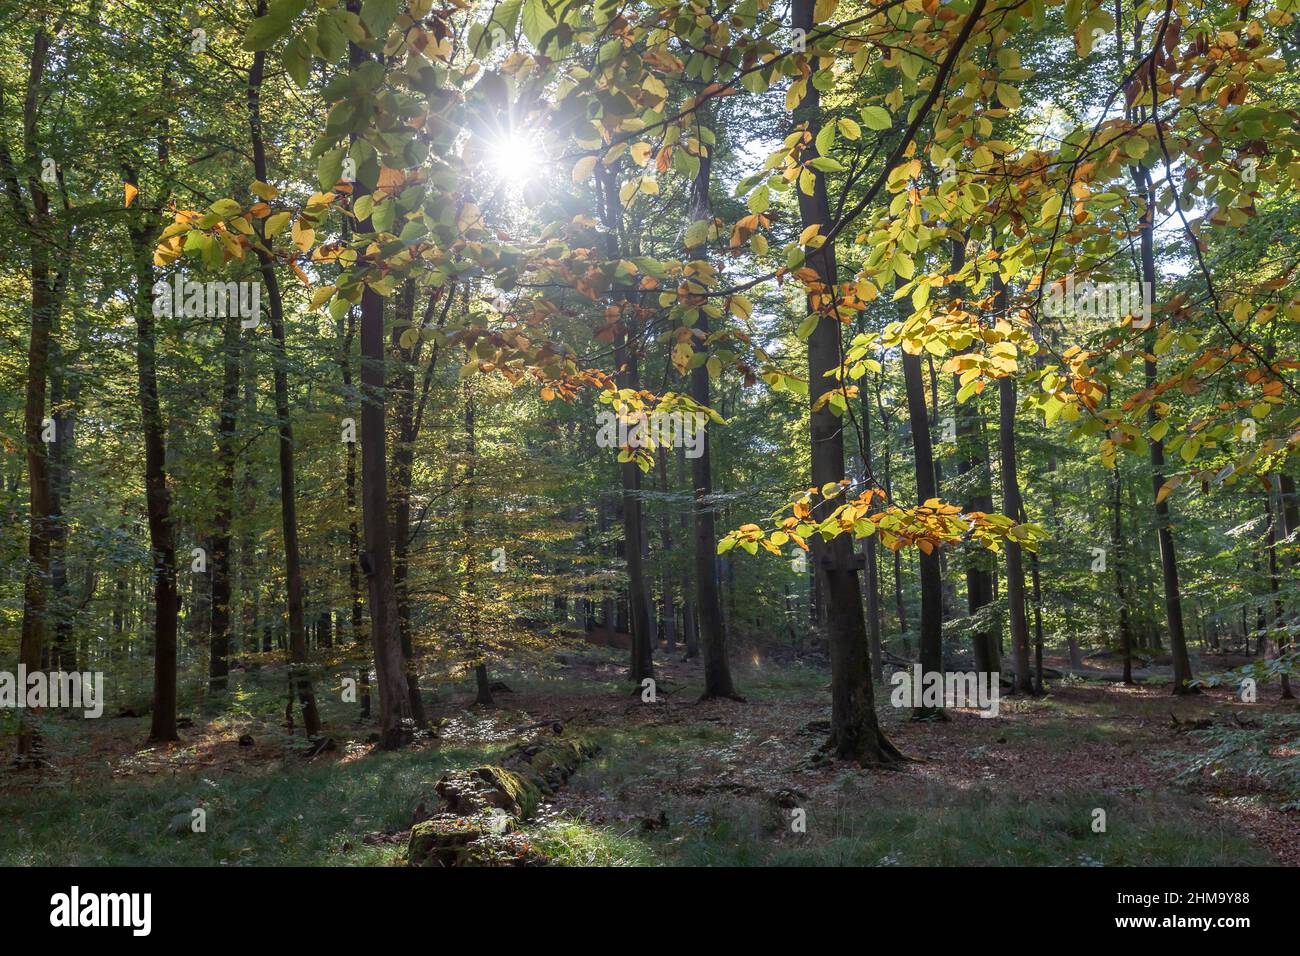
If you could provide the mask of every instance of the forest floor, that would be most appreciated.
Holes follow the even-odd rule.
[[[811,760],[827,733],[828,672],[814,663],[765,660],[749,649],[737,655],[735,681],[748,702],[700,701],[701,664],[657,654],[658,702],[646,703],[624,682],[625,652],[583,644],[528,673],[494,673],[509,686],[494,708],[473,707],[470,684],[445,685],[430,710],[443,720],[440,732],[396,753],[374,753],[367,739],[374,729],[331,688],[318,688],[333,749],[313,755],[306,740],[283,730],[282,668],[244,672],[221,713],[206,718],[200,701],[180,744],[146,746],[147,718],[50,719],[45,735],[53,767],[39,771],[0,769],[0,864],[400,865],[413,812],[445,770],[484,764],[546,723],[562,722],[567,735],[584,735],[602,747],[549,801],[524,830],[536,853],[560,865],[1185,865],[1300,864],[1300,814],[1258,779],[1237,772],[1177,774],[1211,745],[1204,735],[1298,712],[1267,686],[1256,704],[1243,704],[1225,688],[1175,700],[1156,674],[1138,688],[1076,677],[1052,682],[1045,698],[1002,698],[998,717],[951,709],[948,722],[915,723],[888,703],[889,685],[877,685],[878,709],[889,737],[911,760],[899,771],[872,770]],[[195,808],[204,809],[206,832],[191,831]],[[1105,810],[1105,832],[1095,832],[1096,810]]]

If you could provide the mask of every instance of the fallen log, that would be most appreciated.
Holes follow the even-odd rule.
[[[558,791],[582,762],[597,753],[599,748],[582,738],[543,737],[511,748],[498,764],[445,772],[434,787],[439,809],[411,828],[406,857],[411,865],[448,866],[517,864],[529,861],[527,842],[514,837],[520,826],[534,814],[545,797]]]

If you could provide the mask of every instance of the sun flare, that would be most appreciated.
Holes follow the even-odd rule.
[[[505,184],[512,187],[521,187],[535,180],[539,174],[540,164],[539,160],[540,154],[538,145],[535,139],[517,131],[513,131],[503,134],[491,143],[489,148],[490,164],[495,175]]]

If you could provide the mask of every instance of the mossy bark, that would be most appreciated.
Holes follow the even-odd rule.
[[[509,852],[498,852],[497,843],[504,840],[536,812],[544,797],[558,790],[584,760],[595,754],[599,748],[584,739],[546,738],[517,746],[506,754],[501,763],[445,773],[434,787],[440,810],[430,819],[414,824],[408,843],[408,861],[413,865],[453,866],[462,865],[485,865],[519,858]]]

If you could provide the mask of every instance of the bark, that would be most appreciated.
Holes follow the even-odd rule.
[[[50,512],[49,517],[51,544],[50,571],[51,600],[50,617],[54,630],[54,638],[49,656],[51,669],[77,671],[77,657],[72,638],[74,611],[68,585],[66,556],[68,536],[68,524],[65,512],[71,493],[71,461],[75,445],[76,407],[79,389],[76,378],[69,379],[63,367],[64,359],[58,344],[58,329],[52,327],[50,347],[51,356],[50,371],[51,415],[55,431],[55,440],[49,444],[48,453],[50,489]]]
[[[832,708],[830,736],[826,747],[834,756],[867,764],[887,765],[903,759],[880,727],[875,712],[865,621],[851,539],[843,533],[827,543],[813,536],[814,572],[823,585],[832,673]],[[818,487],[844,478],[844,445],[842,424],[827,405],[812,411],[821,396],[836,385],[825,374],[841,363],[841,326],[836,315],[824,315],[808,340],[808,350],[812,484]],[[809,295],[809,311],[821,309],[821,299],[833,295],[838,276],[833,242],[828,242],[808,256],[807,264],[817,271],[822,287],[815,302]],[[797,193],[802,227],[817,224],[825,231],[831,219],[824,177],[817,173],[812,197]],[[820,95],[811,83],[795,112],[794,122],[806,122],[808,133],[813,140],[821,126]],[[815,23],[812,0],[793,0],[792,25],[811,34]],[[803,156],[809,160],[816,154],[814,145]]]
[[[691,460],[694,503],[694,543],[697,607],[699,618],[699,634],[704,656],[705,684],[701,699],[742,699],[734,687],[729,665],[725,630],[721,612],[717,563],[716,509],[713,502],[712,455],[712,431],[706,427],[702,439],[702,455]],[[701,158],[699,170],[692,183],[688,221],[713,218],[709,195],[712,159],[712,154]],[[709,374],[706,365],[701,365],[690,372],[690,393],[693,401],[708,407],[712,400]],[[695,328],[707,338],[710,333],[709,318],[701,309]]]
[[[348,517],[348,534],[350,617],[354,645],[360,648],[369,645],[369,637],[365,627],[364,610],[360,584],[360,526],[357,515],[357,458],[355,441],[346,442],[345,480],[345,501]],[[346,319],[346,329],[339,357],[344,392],[351,398],[353,384],[350,355],[356,322],[355,309],[349,309]],[[357,678],[360,689],[360,717],[367,720],[371,715],[370,668],[368,662],[359,668]]]
[[[1022,550],[1020,543],[1008,539],[1006,546],[1007,593],[1012,644],[1016,663],[1014,690],[1018,693],[1033,693],[1030,665],[1030,651],[1025,606],[1025,585]],[[1015,435],[1015,420],[1017,409],[1016,385],[1014,379],[1008,376],[999,379],[999,444],[1004,515],[1019,523],[1024,510],[1017,472],[1017,453]],[[1000,315],[1006,307],[1006,295],[1000,279],[995,273],[993,280],[995,314]]]
[[[893,500],[892,468],[893,448],[893,440],[892,417],[886,411],[883,398],[883,375],[878,378],[876,390],[877,406],[880,414],[885,440],[883,467],[884,488],[887,500]],[[903,594],[902,577],[901,552],[896,550],[892,553],[893,571],[893,585],[895,609],[900,635],[907,635],[906,607]],[[904,636],[904,644],[907,656],[910,656],[910,644]]]
[[[693,659],[699,655],[699,631],[696,613],[696,603],[693,596],[692,575],[684,564],[680,578],[680,584],[682,599],[682,628],[686,659]],[[693,514],[689,518],[684,509],[680,519],[679,529],[683,540],[691,539],[690,528],[693,519]],[[678,480],[679,487],[686,487],[684,448],[677,454]]]
[[[905,390],[911,428],[918,503],[922,504],[937,497],[932,443],[925,397],[920,356],[904,352],[902,356]],[[927,554],[922,551],[919,555],[921,602],[919,660],[924,674],[941,674],[943,670],[942,647],[942,575],[937,550]],[[942,709],[916,706],[912,719],[936,719],[941,717]]]
[[[362,293],[360,323],[362,409],[361,416],[361,485],[365,551],[360,562],[368,580],[372,646],[374,651],[379,699],[380,748],[393,749],[408,741],[412,718],[400,643],[387,504],[387,461],[384,311],[383,297],[367,285]],[[350,43],[350,60],[353,70],[370,55]],[[357,181],[355,196],[371,194],[373,186]],[[357,225],[360,234],[373,231],[368,219]]]
[[[1293,574],[1297,565],[1297,556],[1295,551],[1293,538],[1300,527],[1300,503],[1297,499],[1295,482],[1291,476],[1280,473],[1277,477],[1277,490],[1282,521],[1281,532],[1282,536],[1292,547],[1287,563]],[[1290,632],[1283,630],[1279,648],[1282,653],[1287,653],[1291,645]],[[1283,697],[1292,694],[1289,674],[1283,674]]]
[[[1129,603],[1124,574],[1122,519],[1122,474],[1117,462],[1113,478],[1112,518],[1113,517],[1112,543],[1115,594],[1118,607],[1119,627],[1123,657],[1123,684],[1130,685],[1134,683],[1132,675],[1132,628],[1130,620]]]
[[[1019,543],[1008,540],[1006,547],[1007,592],[1012,642],[1016,663],[1015,692],[1032,693],[1029,642],[1025,609],[1025,590],[1022,549]],[[1010,376],[999,379],[999,402],[1000,418],[999,441],[1002,475],[1003,499],[1003,514],[1019,522],[1022,504],[1017,473],[1017,458],[1014,427],[1017,403],[1015,382]]]
[[[991,470],[980,396],[974,394],[963,404],[958,405],[956,416],[958,472],[968,490],[962,509],[968,512],[993,513]],[[968,612],[973,618],[994,600],[991,555],[972,550],[967,556],[965,570]],[[973,630],[972,644],[977,672],[997,674],[1001,668],[998,630],[991,620]],[[964,267],[966,259],[964,240],[954,240],[952,250],[952,269],[955,274]],[[953,298],[959,298],[964,290],[955,285],[949,290]],[[953,374],[954,390],[959,388],[959,375]]]
[[[392,502],[394,561],[394,584],[397,600],[400,641],[406,668],[406,679],[413,718],[422,727],[427,721],[415,666],[409,591],[409,550],[411,534],[411,510],[412,470],[418,427],[416,418],[415,369],[419,361],[423,340],[419,338],[410,348],[403,348],[399,341],[405,328],[394,325],[391,346],[400,361],[393,387],[396,398],[395,414],[397,438],[393,449]],[[399,318],[422,330],[431,320],[437,299],[431,295],[421,321],[415,325],[415,281],[408,278],[403,288]],[[447,304],[452,300],[448,293]]]
[[[1266,551],[1270,590],[1274,600],[1273,626],[1277,635],[1278,656],[1285,656],[1288,644],[1283,616],[1283,608],[1279,593],[1280,578],[1277,545],[1278,539],[1286,537],[1285,520],[1282,514],[1282,501],[1280,477],[1274,474],[1270,492],[1266,499],[1268,534]],[[1284,672],[1280,675],[1281,685],[1281,698],[1287,700],[1295,699],[1288,674]]]
[[[465,382],[464,389],[465,404],[464,423],[466,435],[467,465],[465,479],[465,502],[462,521],[462,529],[465,545],[464,559],[465,567],[465,597],[466,621],[471,644],[478,641],[480,621],[477,585],[477,565],[474,549],[477,537],[475,519],[477,460],[476,455],[475,404],[470,384]],[[476,705],[495,706],[486,661],[481,659],[475,665]]]
[[[31,329],[29,335],[25,387],[24,434],[29,492],[28,560],[24,578],[23,616],[18,661],[30,671],[41,670],[48,615],[48,588],[50,569],[51,507],[47,452],[42,436],[46,406],[46,386],[51,332],[60,309],[60,280],[51,263],[56,252],[48,196],[39,177],[38,119],[42,85],[49,55],[50,35],[43,27],[36,30],[29,59],[24,102],[24,161],[31,170],[27,180],[30,210],[21,193],[17,169],[4,142],[0,142],[0,163],[17,220],[25,225],[30,258]],[[39,763],[40,739],[29,710],[21,709],[18,722],[17,764],[24,767]]]
[[[136,287],[134,309],[137,330],[136,347],[139,397],[145,453],[145,482],[154,594],[154,673],[150,741],[158,742],[179,740],[176,723],[177,693],[177,619],[179,607],[173,518],[165,465],[166,459],[164,430],[157,379],[157,340],[153,314],[153,249],[156,236],[156,218],[141,206],[137,221],[129,227],[133,255]],[[128,181],[139,187],[133,174],[128,174]]]
[[[873,535],[862,541],[861,547],[865,568],[865,583],[871,671],[876,680],[883,680],[884,670],[882,635],[882,613],[879,574],[878,545],[877,536]],[[871,422],[872,412],[868,389],[863,386],[861,407],[862,423],[860,436],[864,475],[868,480],[871,487],[878,487],[874,476]]]
[[[411,829],[406,853],[410,865],[461,866],[515,865],[519,863],[519,845],[506,837],[539,810],[545,797],[556,792],[584,760],[598,752],[599,747],[581,738],[542,737],[507,750],[498,764],[444,773],[435,786],[436,811],[424,813]]]
[[[261,276],[267,292],[267,307],[274,346],[273,379],[277,420],[282,531],[284,541],[291,693],[298,699],[307,737],[316,737],[320,733],[321,723],[310,675],[303,596],[303,585],[296,501],[295,448],[289,406],[283,305],[274,261],[269,252],[258,249]],[[248,106],[255,175],[262,182],[269,182],[260,109],[260,93],[264,71],[265,52],[254,53],[248,81]],[[258,0],[258,17],[265,14],[265,0]]]
[[[619,464],[622,499],[623,549],[628,581],[628,608],[631,643],[629,677],[638,690],[644,680],[653,678],[650,602],[643,557],[644,517],[641,496],[641,470],[633,460]],[[614,357],[617,384],[621,388],[639,389],[638,338],[641,324],[639,320],[624,319],[615,334]],[[601,218],[605,229],[605,253],[611,260],[620,256],[620,221],[617,180],[612,171],[607,170],[599,177],[603,190]],[[614,289],[614,300],[621,305],[626,301],[626,291]]]
[[[675,654],[677,647],[676,606],[672,568],[673,543],[668,494],[669,484],[667,460],[670,450],[659,449],[657,463],[663,500],[660,513],[661,575],[661,594],[660,615],[662,623],[663,638],[668,654]]]
[[[225,691],[228,684],[231,620],[231,531],[234,502],[237,455],[235,441],[240,390],[240,318],[234,309],[226,319],[223,338],[223,378],[218,422],[216,503],[211,544],[212,592],[209,611],[209,689],[214,692]]]
[[[1173,694],[1180,695],[1200,692],[1190,683],[1193,676],[1186,645],[1175,545],[1170,526],[1170,512],[1168,500],[1158,500],[1160,490],[1165,480],[1164,444],[1162,440],[1150,440],[1148,444],[1152,469],[1152,491],[1155,508],[1164,597],[1173,665]],[[1153,215],[1155,207],[1155,192],[1149,171],[1143,166],[1133,168],[1134,183],[1145,198],[1145,210],[1140,225],[1140,255],[1142,278],[1154,295],[1156,280],[1153,238]],[[1153,391],[1157,385],[1158,371],[1154,348],[1157,331],[1154,320],[1146,336],[1144,368],[1147,389]],[[1148,411],[1148,423],[1153,426],[1158,421],[1153,402]]]

